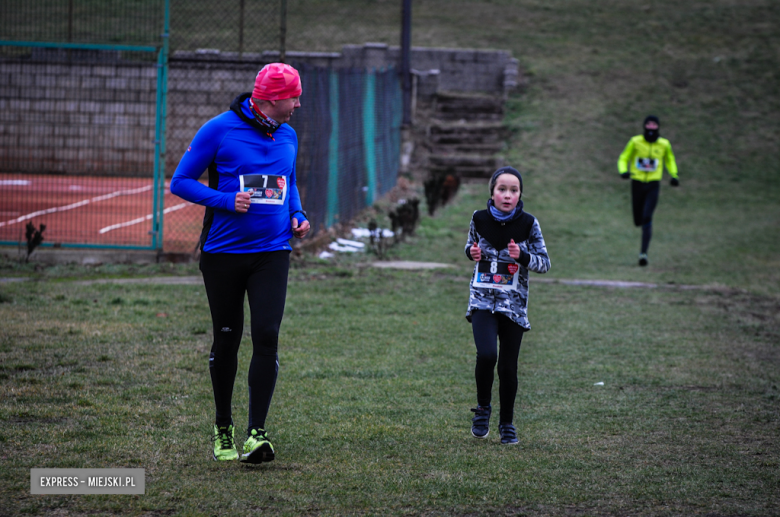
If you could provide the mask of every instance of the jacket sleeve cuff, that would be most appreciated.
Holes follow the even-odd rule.
[[[290,221],[294,218],[298,219],[299,224],[303,222],[308,220],[307,218],[307,214],[302,210],[296,210],[290,213]]]
[[[520,255],[518,259],[518,262],[522,265],[527,268],[530,262],[531,255],[528,253],[522,250],[520,250]]]

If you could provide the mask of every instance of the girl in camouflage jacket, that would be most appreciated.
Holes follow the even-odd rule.
[[[516,429],[513,424],[513,412],[517,389],[517,364],[523,333],[531,328],[527,316],[528,286],[528,272],[546,273],[551,266],[540,227],[535,217],[522,211],[522,176],[513,167],[503,167],[494,173],[489,184],[491,196],[486,210],[474,212],[465,251],[468,258],[477,262],[472,276],[469,301],[466,317],[472,324],[477,354],[475,373],[478,407],[471,410],[476,414],[472,420],[472,435],[478,438],[488,437],[494,367],[498,366],[500,411],[499,431],[502,444],[518,444]],[[499,355],[497,339],[501,348]]]

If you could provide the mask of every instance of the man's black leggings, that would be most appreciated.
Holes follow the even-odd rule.
[[[641,253],[647,253],[652,235],[652,217],[658,201],[660,189],[660,181],[643,182],[632,179],[632,203],[634,223],[637,227],[642,226],[642,238]]]
[[[477,351],[475,374],[477,389],[477,401],[480,406],[487,406],[491,404],[492,387],[494,378],[494,369],[497,365],[499,381],[500,423],[512,423],[514,406],[518,385],[517,377],[519,352],[523,335],[524,329],[504,315],[485,310],[473,310],[471,316],[473,333]],[[497,337],[500,341],[500,352],[499,354]]]
[[[278,336],[285,304],[289,265],[289,251],[238,254],[202,252],[200,264],[212,317],[214,338],[209,363],[216,408],[216,424],[220,426],[230,425],[232,421],[231,403],[238,362],[238,352],[243,332],[244,316],[244,293],[248,294],[250,311],[253,352],[248,375],[249,395],[249,430],[264,428],[278,373]]]

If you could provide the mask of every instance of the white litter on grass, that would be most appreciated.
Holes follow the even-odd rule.
[[[371,237],[372,231],[366,228],[353,228],[351,231],[353,237],[356,238],[366,238],[366,239]],[[378,229],[374,230],[375,237],[381,233],[382,238],[391,238],[395,236],[394,232],[388,229]]]
[[[595,384],[594,382],[594,386],[604,386],[604,382],[596,382]]]
[[[323,251],[317,256],[321,259],[326,259],[331,258],[335,255],[334,254],[327,251]]]
[[[343,246],[347,246],[356,248],[361,249],[365,248],[365,244],[361,242],[350,240],[345,239],[341,238],[337,238],[336,241],[339,244]]]
[[[363,250],[350,246],[344,246],[334,242],[329,245],[329,249],[340,252],[349,252],[353,253],[362,251]]]
[[[362,252],[366,250],[366,243],[355,240],[351,240],[342,238],[337,238],[335,242],[330,243],[328,247],[331,251],[346,253]],[[372,235],[376,238],[380,236],[383,238],[392,238],[395,234],[391,230],[385,229],[377,229],[373,231],[363,228],[353,228],[351,232],[354,239],[369,239]],[[320,254],[320,258],[329,258],[334,255],[328,252],[324,252]]]

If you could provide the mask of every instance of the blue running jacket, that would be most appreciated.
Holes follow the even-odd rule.
[[[296,162],[298,143],[295,130],[287,124],[281,124],[271,136],[255,120],[249,108],[250,93],[245,93],[236,98],[231,105],[231,109],[206,122],[197,133],[182,158],[171,180],[170,189],[172,193],[190,202],[206,206],[200,245],[202,250],[209,253],[247,253],[292,250],[289,241],[292,237],[291,216],[297,217],[299,223],[306,219],[300,211],[302,207],[296,180]],[[245,214],[235,213],[235,196],[240,190],[253,191],[249,211]],[[197,180],[208,170],[208,187]]]

